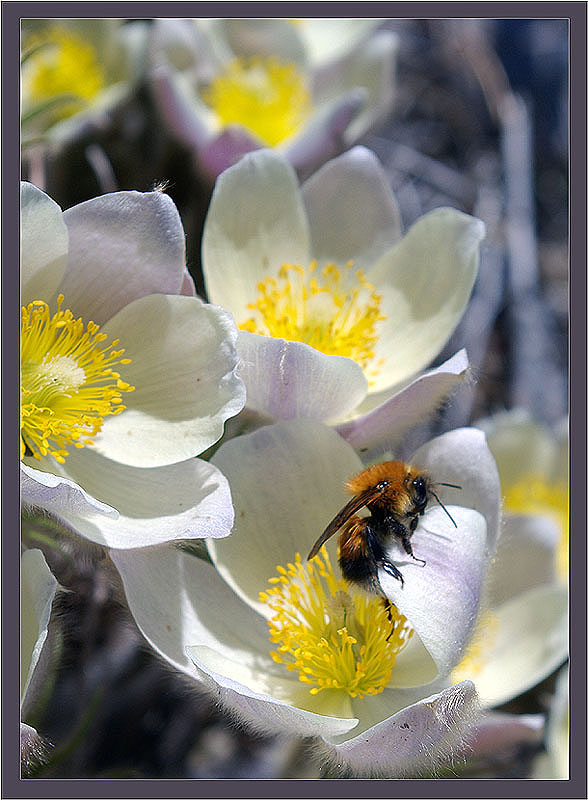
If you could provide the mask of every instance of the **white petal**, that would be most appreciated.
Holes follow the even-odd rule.
[[[284,141],[279,149],[302,177],[306,177],[323,164],[330,158],[340,155],[345,148],[346,132],[365,106],[367,95],[366,89],[355,87],[342,94],[338,94],[330,100],[320,104],[299,133]]]
[[[64,512],[98,514],[109,516],[116,519],[118,515],[116,509],[97,499],[87,492],[73,481],[60,475],[36,469],[26,464],[21,463],[21,478],[20,487],[22,504],[25,508],[29,507],[40,508],[59,516]]]
[[[231,535],[224,542],[211,542],[209,548],[213,561],[225,579],[243,599],[266,615],[268,610],[258,602],[258,594],[267,588],[267,580],[275,574],[276,565],[291,562],[299,551],[304,558],[327,524],[348,499],[343,490],[344,481],[363,467],[358,456],[333,430],[319,423],[301,420],[278,423],[228,441],[221,446],[211,460],[227,477],[230,483],[235,509],[235,526]]]
[[[152,295],[130,303],[108,323],[104,330],[111,339],[118,337],[132,363],[120,368],[123,379],[135,387],[135,391],[122,395],[127,410],[118,415],[106,417],[101,433],[95,437],[95,449],[107,457],[132,466],[153,467],[180,461],[201,453],[221,437],[225,420],[239,412],[244,405],[245,390],[241,380],[236,374],[236,329],[230,315],[222,309],[204,303],[196,297]]]
[[[430,772],[454,755],[458,754],[466,731],[476,711],[476,696],[473,684],[467,681],[417,702],[341,744],[336,746],[332,759],[344,765],[355,775],[388,776],[414,776],[422,771]]]
[[[387,555],[402,573],[404,586],[397,579],[379,570],[380,583],[387,596],[407,618],[435,662],[440,675],[447,675],[461,661],[475,624],[479,608],[486,564],[486,521],[477,511],[450,505],[448,509],[457,526],[457,530],[442,508],[434,507],[426,512],[412,538],[415,556],[426,561],[425,565],[413,561],[395,541],[387,549]]]
[[[567,591],[562,587],[553,585],[536,587],[491,610],[497,621],[497,629],[495,637],[484,652],[484,661],[481,671],[472,676],[479,694],[481,703],[486,707],[501,705],[536,685],[546,678],[566,659],[568,652]]]
[[[60,516],[82,536],[105,546],[123,549],[141,547],[177,540],[228,536],[233,522],[233,511],[228,483],[216,468],[197,458],[166,466],[148,469],[130,467],[106,459],[88,448],[70,454],[67,461],[67,469],[74,479],[94,495],[106,501],[119,511],[118,519],[113,519],[90,512],[83,514],[64,508]]]
[[[357,268],[365,269],[392,246],[400,238],[401,224],[397,203],[383,169],[374,154],[365,147],[355,147],[337,158],[332,159],[303,184],[303,196],[310,223],[313,256],[322,261],[333,261],[341,266],[352,260]]]
[[[21,703],[23,703],[35,669],[39,661],[42,649],[47,637],[49,620],[53,601],[56,593],[58,584],[50,570],[41,551],[37,549],[24,551],[21,557],[20,632],[21,695]]]
[[[173,546],[132,550],[112,550],[110,555],[122,578],[127,601],[134,618],[148,642],[177,668],[195,677],[195,670],[185,648],[198,645],[213,648],[228,658],[232,658],[252,667],[257,664],[264,673],[278,668],[269,656],[270,646],[266,621],[239,599],[210,564]]]
[[[68,242],[68,231],[63,221],[61,208],[53,200],[31,183],[21,182],[21,303],[26,304],[36,299],[48,301],[54,293],[62,278],[67,264]]]
[[[349,87],[362,87],[366,93],[366,102],[363,111],[353,122],[345,134],[345,141],[349,146],[355,142],[377,123],[382,121],[391,108],[394,99],[395,81],[395,64],[399,41],[397,35],[390,31],[379,31],[341,61],[330,65],[315,75],[315,95],[317,103],[325,103],[334,95],[344,92]]]
[[[430,441],[417,450],[411,459],[412,463],[426,470],[438,485],[443,482],[457,484],[461,489],[439,486],[438,494],[443,503],[476,509],[485,517],[487,524],[487,552],[489,556],[494,552],[500,531],[500,508],[501,498],[500,483],[495,461],[488,447],[483,433],[475,428],[462,428],[453,430]]]
[[[379,340],[375,350],[375,358],[384,360],[380,373],[374,381],[374,392],[404,381],[425,367],[440,351],[459,322],[469,298],[477,272],[480,242],[484,235],[484,224],[479,220],[450,208],[439,208],[420,218],[400,241],[367,272],[367,278],[383,296],[382,311],[386,316],[379,329]]]
[[[239,325],[250,315],[246,305],[255,299],[257,282],[268,276],[275,276],[282,264],[290,263],[309,266],[309,240],[308,225],[295,173],[286,161],[270,150],[262,150],[245,156],[233,167],[221,174],[215,186],[204,228],[202,250],[203,268],[209,300],[230,309]]]
[[[272,338],[240,331],[238,342],[238,351],[241,362],[239,373],[247,388],[247,407],[268,415],[274,419],[309,418],[323,420],[339,418],[352,411],[367,394],[367,382],[360,366],[349,358],[326,355],[303,343]]]
[[[376,19],[332,19],[304,18],[297,21],[296,28],[304,43],[311,62],[314,68],[318,68],[326,63],[342,57],[359,45],[382,20]]]
[[[217,34],[222,36],[235,56],[245,58],[264,56],[274,56],[284,62],[293,63],[302,67],[306,60],[305,49],[296,25],[292,25],[290,21],[285,19],[261,18],[252,19],[244,18],[224,18],[216,21]]]
[[[337,432],[358,451],[367,463],[386,451],[393,450],[411,428],[426,421],[463,380],[468,373],[469,363],[465,349],[455,355],[440,366],[425,373],[412,382],[405,388],[375,407],[350,421],[341,423],[336,426]],[[370,394],[362,408],[372,404],[378,394]]]
[[[178,212],[171,198],[161,192],[118,192],[94,198],[69,209],[63,214],[70,236],[68,268],[60,288],[65,296],[65,306],[71,308],[75,315],[82,315],[85,321],[92,320],[100,326],[126,305],[137,298],[156,293],[177,294],[181,291],[185,270],[185,255],[184,232]]]
[[[207,648],[195,647],[188,650],[189,654],[198,670],[203,683],[212,691],[216,701],[228,708],[242,720],[252,725],[259,730],[301,736],[321,736],[330,737],[343,734],[356,726],[358,720],[319,714],[297,707],[258,690],[252,688],[231,676],[232,672],[260,681],[264,678],[257,670],[251,673],[237,664],[233,664]],[[273,689],[277,685],[275,680],[270,682]]]
[[[503,519],[503,525],[496,553],[489,570],[488,598],[491,605],[498,605],[532,587],[552,583],[557,579],[556,560],[556,550],[560,535],[559,526],[547,516],[531,516],[506,514]]]
[[[530,475],[551,477],[553,467],[558,455],[558,450],[554,437],[542,426],[533,420],[525,409],[514,409],[476,422],[476,426],[485,431],[489,445],[497,462],[502,483],[505,490],[511,487],[523,477]]]

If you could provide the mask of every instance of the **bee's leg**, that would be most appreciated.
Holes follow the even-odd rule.
[[[401,541],[405,551],[414,560],[420,563],[424,566],[426,565],[426,561],[422,559],[416,557],[413,552],[412,545],[410,538],[410,534],[406,533],[401,536]]]
[[[396,627],[396,622],[393,617],[392,610],[392,605],[386,596],[382,600],[389,621],[391,625],[391,629],[389,634],[386,638],[386,641],[388,641],[395,631]]]
[[[368,524],[366,526],[367,538],[373,558],[377,567],[382,569],[388,574],[400,581],[403,587],[404,583],[404,580],[402,575],[396,566],[386,558],[384,550],[378,539],[373,533]]]
[[[404,581],[403,577],[401,573],[398,569],[392,562],[387,559],[383,557],[377,562],[377,566],[381,568],[388,574],[400,581],[402,586],[404,585]]]

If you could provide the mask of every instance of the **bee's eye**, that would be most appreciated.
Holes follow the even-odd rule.
[[[412,481],[412,485],[414,490],[415,502],[419,505],[423,505],[427,498],[427,489],[425,481],[422,477],[417,477]]]

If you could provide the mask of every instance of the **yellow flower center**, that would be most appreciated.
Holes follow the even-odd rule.
[[[21,456],[31,455],[38,459],[49,454],[62,464],[69,453],[66,447],[73,443],[74,447],[81,448],[92,443],[91,437],[100,431],[105,416],[121,413],[126,407],[122,404],[121,392],[131,392],[135,388],[123,381],[113,366],[130,364],[130,359],[122,357],[125,349],[115,349],[120,340],[113,340],[110,345],[102,346],[107,336],[99,331],[99,326],[90,321],[85,327],[81,318],[75,319],[70,310],[61,310],[64,295],[58,295],[58,312],[51,316],[48,305],[44,301],[36,300],[21,309]]]
[[[319,273],[314,260],[308,269],[295,265],[282,265],[277,278],[267,278],[257,285],[258,299],[247,306],[255,314],[240,325],[242,330],[284,339],[303,342],[326,354],[344,356],[355,360],[370,377],[376,375],[381,363],[374,361],[374,351],[378,338],[378,323],[386,318],[380,313],[381,297],[366,279],[362,270],[355,270],[351,261],[343,269],[332,263],[326,264]]]
[[[274,661],[285,665],[289,671],[298,672],[299,680],[310,685],[310,694],[314,695],[324,690],[339,690],[354,698],[381,693],[389,683],[397,654],[404,649],[413,633],[405,618],[392,606],[387,610],[382,600],[349,593],[345,582],[335,576],[326,551],[323,547],[319,555],[311,562],[303,564],[299,553],[295,557],[295,563],[277,567],[278,577],[270,578],[272,588],[260,594],[260,601],[265,602],[274,614],[268,621],[271,642],[278,647],[270,653]]]
[[[223,72],[216,76],[202,94],[204,100],[216,113],[222,125],[239,124],[256,134],[264,144],[275,146],[295,133],[311,112],[311,96],[304,77],[294,64],[283,63],[274,58],[255,57],[248,60],[236,59],[229,64]]]
[[[82,106],[97,95],[105,86],[105,74],[94,47],[80,36],[68,30],[56,26],[48,29],[44,32],[31,35],[26,42],[27,50],[34,50],[23,69],[23,92],[31,104],[41,104],[60,96],[68,96],[68,102],[61,103],[52,110],[53,120],[63,119],[79,111]]]
[[[455,667],[451,675],[451,679],[454,683],[470,679],[474,680],[477,675],[481,672],[487,661],[487,654],[495,642],[498,630],[498,619],[492,612],[486,611],[479,618],[471,640],[462,661]]]
[[[557,525],[560,532],[559,542],[556,555],[557,573],[563,580],[567,580],[569,560],[569,515],[568,492],[567,486],[563,483],[547,483],[545,479],[538,475],[526,474],[517,483],[507,488],[504,495],[504,508],[511,513],[545,515],[551,517]]]

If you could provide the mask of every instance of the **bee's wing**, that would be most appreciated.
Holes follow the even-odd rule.
[[[359,494],[352,498],[341,510],[329,524],[316,542],[308,555],[307,560],[311,560],[319,551],[323,544],[341,528],[349,519],[354,514],[368,503],[376,496],[381,494],[381,490],[376,487],[372,487]]]

